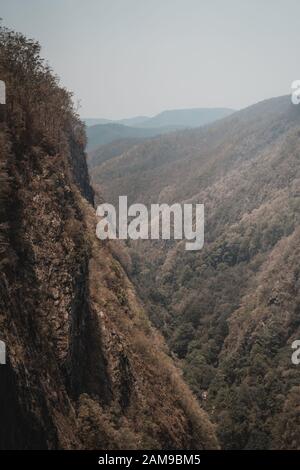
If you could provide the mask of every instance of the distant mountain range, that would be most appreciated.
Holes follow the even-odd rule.
[[[157,128],[148,128],[130,127],[126,125],[115,123],[111,123],[109,124],[100,124],[89,127],[88,126],[86,131],[88,144],[87,145],[87,149],[89,152],[98,149],[98,147],[117,141],[127,139],[145,139],[160,135],[166,133],[170,132],[173,130],[177,130],[178,128],[165,127]]]
[[[87,127],[88,147],[88,151],[94,150],[98,147],[121,139],[142,139],[149,138],[177,130],[182,129],[198,127],[208,124],[232,114],[235,110],[227,108],[195,108],[191,109],[167,110],[160,113],[153,117],[139,116],[115,121],[99,118],[89,118],[84,120]]]
[[[149,118],[139,124],[139,127],[150,128],[166,127],[189,128],[198,127],[210,123],[234,113],[234,109],[224,108],[193,108],[191,109],[167,110],[162,112],[151,118]]]
[[[148,120],[153,119],[152,118],[145,116],[137,116],[135,117],[122,119],[120,120],[112,120],[101,118],[91,118],[83,119],[83,120],[88,128],[89,127],[100,124],[114,124],[112,123],[122,124],[128,126],[138,126],[144,122]]]

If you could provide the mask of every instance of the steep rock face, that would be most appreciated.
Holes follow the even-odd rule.
[[[94,192],[91,186],[89,181],[89,177],[84,148],[86,141],[85,136],[83,136],[83,141],[81,145],[78,145],[78,140],[76,137],[76,127],[75,129],[75,133],[71,127],[70,131],[69,142],[70,153],[69,151],[69,161],[71,166],[74,179],[84,197],[92,204],[94,203]],[[81,132],[83,132],[81,126],[79,126]]]
[[[157,333],[150,327],[132,286],[118,261],[114,258],[111,247],[96,240],[94,212],[90,204],[93,198],[86,171],[83,128],[73,111],[69,94],[58,86],[49,69],[39,58],[39,45],[21,36],[1,28],[0,75],[7,85],[7,116],[0,128],[0,338],[6,342],[8,364],[0,366],[0,449],[111,448],[214,448],[218,447],[213,427],[182,380],[178,371],[169,359],[165,345]]]

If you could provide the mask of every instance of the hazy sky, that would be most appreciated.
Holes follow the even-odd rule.
[[[136,115],[153,115],[164,109],[222,106],[240,108],[266,98],[289,93],[291,82],[300,78],[299,55],[300,31],[300,0],[84,0],[0,0],[0,15],[6,25],[40,41],[43,55],[61,79],[61,83],[74,92],[81,103],[80,114],[85,117],[121,118]]]

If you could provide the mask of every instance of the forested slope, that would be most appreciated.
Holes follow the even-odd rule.
[[[131,257],[127,268],[147,306],[148,313],[154,324],[160,328],[181,364],[186,379],[218,426],[218,434],[224,448],[300,448],[299,395],[300,368],[291,363],[292,341],[300,337],[300,287],[299,278],[300,202],[300,108],[291,104],[290,97],[281,97],[259,103],[205,128],[177,133],[135,146],[116,157],[97,165],[93,161],[92,178],[106,200],[116,204],[119,195],[128,194],[129,203],[178,202],[205,203],[205,248],[198,252],[185,252],[183,242],[154,242],[140,241],[129,245],[128,252]]]

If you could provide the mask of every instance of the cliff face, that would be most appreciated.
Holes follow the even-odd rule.
[[[96,240],[94,211],[91,205],[93,192],[89,184],[84,152],[84,131],[72,108],[69,94],[58,86],[49,69],[40,59],[38,44],[1,28],[0,76],[7,84],[7,100],[6,119],[0,125],[0,338],[7,346],[7,364],[0,366],[0,449],[77,448],[216,448],[217,443],[212,426],[198,405],[168,357],[162,339],[149,325],[135,292],[121,266],[112,253],[110,246]]]

